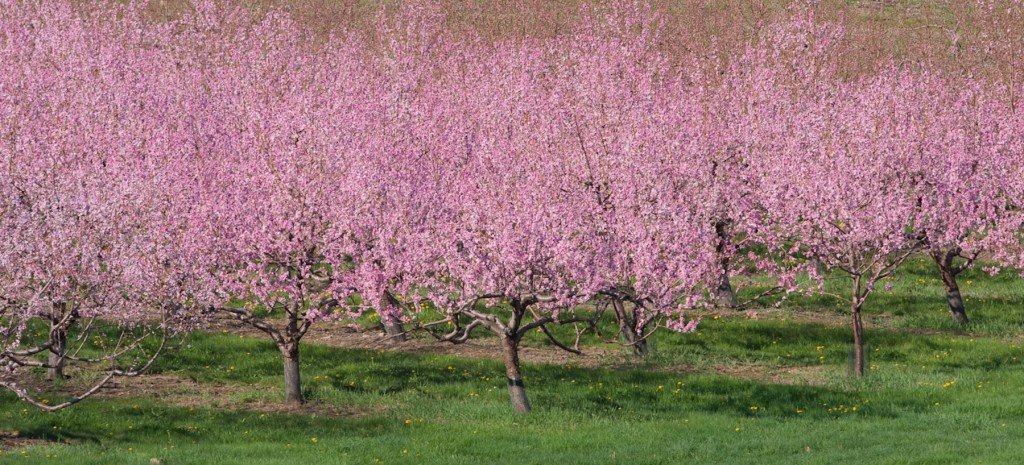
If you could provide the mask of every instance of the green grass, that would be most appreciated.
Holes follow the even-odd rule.
[[[879,284],[879,288],[869,296],[862,311],[868,319],[885,320],[884,325],[897,328],[951,332],[968,332],[995,336],[1012,337],[1024,334],[1024,313],[1013,308],[1024,306],[1024,281],[1017,270],[1006,270],[993,277],[982,269],[984,263],[963,272],[958,278],[959,287],[972,323],[966,328],[961,328],[952,322],[935,263],[925,257],[915,257],[901,266],[894,277]],[[782,308],[796,312],[807,311],[837,315],[848,315],[848,301],[822,294],[808,295],[791,294]],[[823,291],[844,297],[851,291],[849,278],[840,274],[827,276]],[[740,293],[741,301],[763,290],[770,280],[758,277],[739,281],[746,286]],[[777,301],[777,297],[760,300],[761,305],[769,305]],[[892,290],[884,289],[887,282]]]
[[[1014,464],[1024,462],[1024,353],[1019,342],[1024,315],[1018,278],[970,272],[961,279],[973,323],[965,329],[951,327],[940,288],[925,260],[914,260],[901,274],[891,294],[882,290],[867,301],[871,372],[859,381],[846,376],[850,332],[841,303],[795,297],[778,309],[760,309],[755,319],[740,311],[706,315],[697,334],[658,334],[656,354],[642,361],[613,356],[597,361],[597,366],[525,364],[524,372],[534,412],[526,416],[511,413],[500,361],[435,354],[346,349],[307,345],[302,353],[304,392],[311,405],[296,413],[273,413],[281,396],[280,355],[266,339],[223,333],[195,333],[183,347],[160,360],[154,372],[183,381],[156,394],[117,399],[92,399],[59,413],[39,412],[6,393],[0,394],[0,430],[17,430],[22,437],[52,441],[3,452],[0,463],[148,463],[154,457],[167,464],[387,463],[391,464],[726,463]],[[527,344],[543,346],[538,337]]]

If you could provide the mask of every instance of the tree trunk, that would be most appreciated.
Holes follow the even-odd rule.
[[[862,295],[861,282],[862,277],[858,275],[853,275],[852,279],[851,306],[852,324],[854,340],[853,346],[852,375],[856,377],[862,377],[865,372],[865,362],[863,328],[861,309],[865,295]]]
[[[389,291],[385,291],[381,294],[379,309],[382,309],[379,313],[384,328],[387,341],[393,343],[406,341],[406,336],[403,328],[400,322],[393,318],[387,310],[391,307],[398,308],[400,304],[394,296]]]
[[[940,274],[944,287],[948,304],[953,322],[960,325],[965,325],[969,322],[966,312],[964,302],[959,289],[956,278],[960,270],[954,267],[954,259],[960,251],[955,248],[951,248],[946,250],[936,249],[931,252],[932,257],[938,266]]]
[[[51,344],[48,356],[46,379],[51,381],[65,378],[64,367],[67,353],[67,327],[68,321],[64,321],[65,312],[69,310],[69,304],[61,302],[53,305],[50,316],[50,324],[49,343]]]
[[[853,374],[857,377],[862,377],[865,372],[865,358],[864,349],[863,326],[862,317],[859,304],[855,300],[851,307],[853,322],[854,346]]]
[[[385,334],[387,337],[387,341],[394,343],[406,341],[406,336],[403,328],[400,322],[398,322],[389,317],[382,317],[382,322],[384,326]]]
[[[715,224],[715,228],[718,239],[716,249],[720,262],[720,274],[718,278],[718,284],[714,290],[717,303],[720,307],[729,308],[736,308],[738,305],[737,298],[729,279],[730,260],[726,252],[731,240],[729,233],[727,222],[720,221]]]
[[[50,339],[51,346],[48,356],[48,364],[46,375],[46,379],[51,381],[65,378],[64,367],[67,349],[67,330],[62,327],[51,327]]]
[[[730,282],[727,269],[723,269],[722,273],[719,280],[719,284],[715,290],[715,296],[717,303],[720,307],[733,309],[738,307],[738,301],[734,290]],[[728,259],[722,259],[723,266],[727,266]]]
[[[612,303],[620,329],[620,336],[633,348],[635,355],[644,356],[649,353],[647,342],[638,332],[638,328],[635,327],[637,319],[635,315],[631,315],[626,311],[625,306],[621,299],[617,298],[612,298]]]
[[[301,385],[298,342],[279,347],[283,356],[285,392],[285,402],[292,404],[302,404],[304,401],[301,391]]]
[[[514,410],[520,413],[526,413],[531,411],[520,369],[519,362],[518,346],[519,342],[514,335],[504,334],[501,338],[503,353],[503,359],[506,369],[506,374],[511,402]]]

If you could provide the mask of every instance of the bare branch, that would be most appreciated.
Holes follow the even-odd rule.
[[[577,334],[576,343],[576,348],[572,348],[565,345],[558,340],[554,336],[548,329],[546,325],[541,325],[540,328],[550,341],[556,346],[568,352],[573,353],[577,355],[582,355],[582,351],[578,349],[578,345],[580,338],[580,333]]]
[[[54,405],[50,405],[39,400],[29,394],[26,389],[18,386],[12,382],[0,382],[0,385],[16,394],[19,398],[43,410],[51,412],[60,410],[75,404],[94,394],[106,385],[116,375],[115,371],[111,371],[99,382],[95,384],[89,389],[59,404]]]
[[[250,311],[228,307],[216,307],[209,310],[227,314],[238,320],[268,334],[278,345],[282,345],[286,343],[285,339],[279,330],[268,324],[261,319],[254,316]]]

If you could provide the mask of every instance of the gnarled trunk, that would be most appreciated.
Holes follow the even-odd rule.
[[[731,308],[735,309],[739,306],[737,298],[734,290],[729,279],[727,268],[723,268],[722,273],[719,278],[719,283],[715,290],[715,298],[718,306],[725,308]],[[722,258],[723,267],[727,267],[728,265],[728,258]]]
[[[384,327],[387,342],[404,342],[406,338],[402,324],[391,316],[387,310],[388,308],[393,307],[398,308],[400,304],[394,296],[389,291],[384,291],[381,296],[379,305],[381,321]]]
[[[51,329],[50,339],[50,350],[48,355],[48,359],[46,377],[47,380],[56,380],[65,378],[64,367],[67,349],[67,330],[62,327],[55,327]]]
[[[297,341],[283,346],[279,346],[283,356],[284,379],[285,391],[285,403],[302,404],[304,401],[301,391],[301,383],[299,357],[299,347]]]
[[[937,249],[932,251],[931,254],[939,269],[952,319],[956,323],[960,325],[966,325],[969,321],[966,312],[963,298],[960,292],[956,278],[961,269],[954,266],[954,260],[959,253],[959,250],[955,248],[945,250]]]
[[[64,367],[67,350],[67,322],[64,317],[67,304],[63,303],[58,303],[51,309],[50,320],[50,328],[49,339],[50,347],[47,364],[46,379],[51,380],[65,379]]]
[[[382,317],[382,321],[387,339],[390,342],[402,342],[406,340],[406,338],[402,324],[389,317]]]
[[[643,328],[637,328],[637,315],[631,315],[626,309],[622,300],[618,298],[612,298],[612,305],[615,311],[616,318],[620,327],[620,336],[633,348],[635,355],[644,356],[650,353],[646,339],[640,334]]]
[[[519,342],[514,335],[505,334],[501,336],[503,359],[506,369],[506,375],[511,402],[514,410],[520,413],[526,413],[531,411],[531,407],[529,403],[520,369],[518,349]]]

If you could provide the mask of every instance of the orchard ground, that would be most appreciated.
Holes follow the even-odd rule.
[[[270,341],[232,328],[193,334],[179,350],[169,352],[148,376],[125,382],[84,403],[56,413],[39,412],[6,393],[0,394],[0,463],[246,463],[415,463],[442,464],[519,463],[953,463],[1014,464],[1024,462],[1024,293],[1014,272],[994,277],[973,269],[961,279],[973,323],[963,330],[950,323],[941,286],[930,262],[920,258],[903,267],[890,291],[879,291],[866,304],[871,371],[860,381],[847,376],[850,330],[842,305],[825,298],[792,297],[778,308],[708,312],[696,334],[658,333],[655,354],[638,361],[619,346],[591,339],[582,357],[557,352],[537,336],[524,351],[526,384],[536,410],[529,415],[512,414],[495,341],[484,337],[459,346],[438,344],[421,337],[399,345],[383,345],[369,320],[357,328],[341,324],[320,326],[302,355],[307,405],[287,408],[281,400],[279,353]]]

